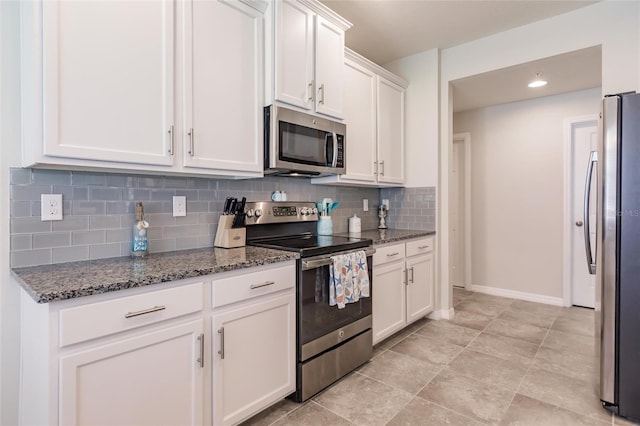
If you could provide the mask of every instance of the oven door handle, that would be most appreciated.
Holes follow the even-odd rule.
[[[305,260],[302,261],[302,270],[304,271],[317,268],[324,266],[331,265],[332,261],[331,256],[322,256],[322,257]],[[371,256],[375,253],[376,249],[371,247],[362,249],[367,257]],[[334,253],[334,255],[344,254],[359,251],[357,250],[348,252]]]

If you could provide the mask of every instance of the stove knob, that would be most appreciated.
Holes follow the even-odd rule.
[[[318,209],[314,207],[312,210],[312,214],[317,215],[318,213]]]
[[[258,217],[262,216],[262,209],[256,209],[255,212],[255,216]]]
[[[247,217],[250,218],[254,216],[254,211],[253,209],[249,209],[246,214]]]
[[[302,207],[300,210],[300,214],[304,216],[308,215],[309,213],[309,209],[306,207]]]

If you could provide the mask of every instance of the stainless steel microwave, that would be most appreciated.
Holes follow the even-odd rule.
[[[264,174],[279,175],[316,177],[340,174],[346,173],[345,143],[346,139],[346,124],[310,115],[275,105],[264,107]]]

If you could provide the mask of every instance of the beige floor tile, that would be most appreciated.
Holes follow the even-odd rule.
[[[507,309],[508,305],[503,304],[488,300],[480,300],[470,297],[459,303],[455,308],[456,311],[463,311],[482,315],[490,317],[496,317],[498,316]]]
[[[381,342],[378,343],[374,348],[374,350],[379,348],[388,349],[406,338],[410,335],[414,333],[415,330],[410,330],[404,329],[387,338]]]
[[[515,301],[514,299],[497,296],[491,295],[484,293],[479,293],[475,292],[470,296],[468,300],[472,300],[486,303],[490,303],[506,307],[511,305]]]
[[[508,321],[497,319],[490,323],[484,331],[489,334],[498,335],[526,341],[538,345],[544,340],[548,330],[543,328],[514,321]]]
[[[390,349],[392,351],[410,356],[420,360],[426,361],[438,365],[447,365],[464,349],[460,346],[424,337],[417,334],[413,334]]]
[[[480,334],[480,331],[475,329],[459,326],[443,320],[435,320],[433,321],[429,321],[426,325],[416,332],[416,334],[427,337],[461,346],[467,346],[474,338]]]
[[[565,316],[559,316],[554,322],[550,329],[571,333],[589,336],[595,336],[595,323],[593,319],[576,318]]]
[[[285,399],[259,413],[241,424],[243,426],[266,426],[270,425],[279,419],[299,408],[302,404],[294,402],[288,399]]]
[[[595,310],[593,309],[574,306],[567,308],[562,308],[559,314],[562,317],[575,319],[580,320],[589,320],[593,321],[595,318]]]
[[[533,314],[556,317],[560,314],[563,308],[559,306],[550,305],[526,301],[519,300],[515,300],[510,306],[511,310],[521,311]]]
[[[340,381],[314,398],[313,400],[325,408],[357,425],[384,425],[396,415],[414,396],[409,393],[392,387],[358,373],[354,373]]]
[[[556,318],[556,315],[551,315],[532,313],[516,309],[511,306],[497,318],[508,321],[515,321],[547,329],[551,326]]]
[[[442,407],[440,407],[421,398],[416,397],[405,406],[386,426],[416,426],[435,425],[439,426],[443,425],[456,426],[479,426],[483,424]]]
[[[312,401],[309,401],[285,417],[272,424],[275,426],[333,426],[348,426],[352,423]]]
[[[457,295],[465,298],[474,295],[475,293],[471,291],[469,291],[463,288],[459,287],[453,287],[452,290],[454,295]]]
[[[435,378],[420,392],[418,396],[461,414],[482,422],[498,423],[506,411],[515,392],[496,386],[487,384],[465,376],[449,371],[443,371]]]
[[[559,350],[565,350],[586,355],[596,356],[596,341],[595,337],[576,334],[563,332],[555,330],[550,330],[542,344],[543,347],[546,347]]]
[[[462,311],[456,309],[454,316],[449,322],[458,325],[479,330],[483,330],[492,320],[492,318],[485,315],[470,312]]]
[[[527,371],[528,367],[493,356],[466,349],[452,361],[449,366],[450,370],[485,383],[498,386],[516,391]]]
[[[607,423],[591,418],[579,415],[568,410],[530,398],[524,395],[516,394],[510,406],[500,424],[502,426],[600,426],[607,425]]]
[[[386,351],[359,369],[359,373],[410,393],[415,394],[437,375],[441,369],[440,366],[399,353],[392,351]]]
[[[581,354],[564,350],[553,349],[545,347],[541,347],[538,352],[534,361],[534,366],[551,372],[575,378],[588,383],[597,383],[597,379],[599,372],[599,367],[597,363],[597,359],[593,356]]]
[[[538,345],[525,341],[502,336],[494,335],[483,332],[473,341],[468,345],[467,349],[471,349],[475,351],[491,355],[507,360],[518,363],[524,366],[528,366],[532,364],[539,347]]]
[[[518,393],[525,395],[550,404],[556,405],[583,415],[603,420],[610,420],[612,415],[601,406],[596,385],[559,374],[536,368],[532,368],[527,374],[518,391]]]

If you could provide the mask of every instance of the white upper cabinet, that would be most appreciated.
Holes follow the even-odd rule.
[[[404,97],[408,83],[402,79],[350,50],[345,48],[345,58],[343,68],[343,81],[342,98],[344,109],[344,121],[347,127],[345,143],[346,147],[346,174],[312,179],[312,183],[357,186],[375,186],[379,187],[400,186],[404,183]]]
[[[182,134],[184,166],[210,169],[262,172],[263,168],[262,120],[263,88],[263,13],[238,1],[196,1],[185,2],[184,55],[184,122]]]
[[[268,69],[267,80],[267,99],[285,103],[313,113],[317,113],[337,118],[342,118],[342,69],[344,58],[344,33],[352,25],[318,2],[310,0],[278,0],[273,2],[274,8],[273,13],[271,47],[268,62],[273,64],[273,69]]]
[[[264,0],[51,1],[21,2],[22,59],[23,166],[58,166],[111,169],[142,172],[243,177],[262,177],[264,82],[264,16],[269,4]]]
[[[117,2],[47,1],[42,3],[42,77],[43,105],[42,154],[48,156],[157,165],[170,165],[174,162],[169,152],[171,136],[168,132],[174,118],[174,3],[170,1],[138,2]]]

